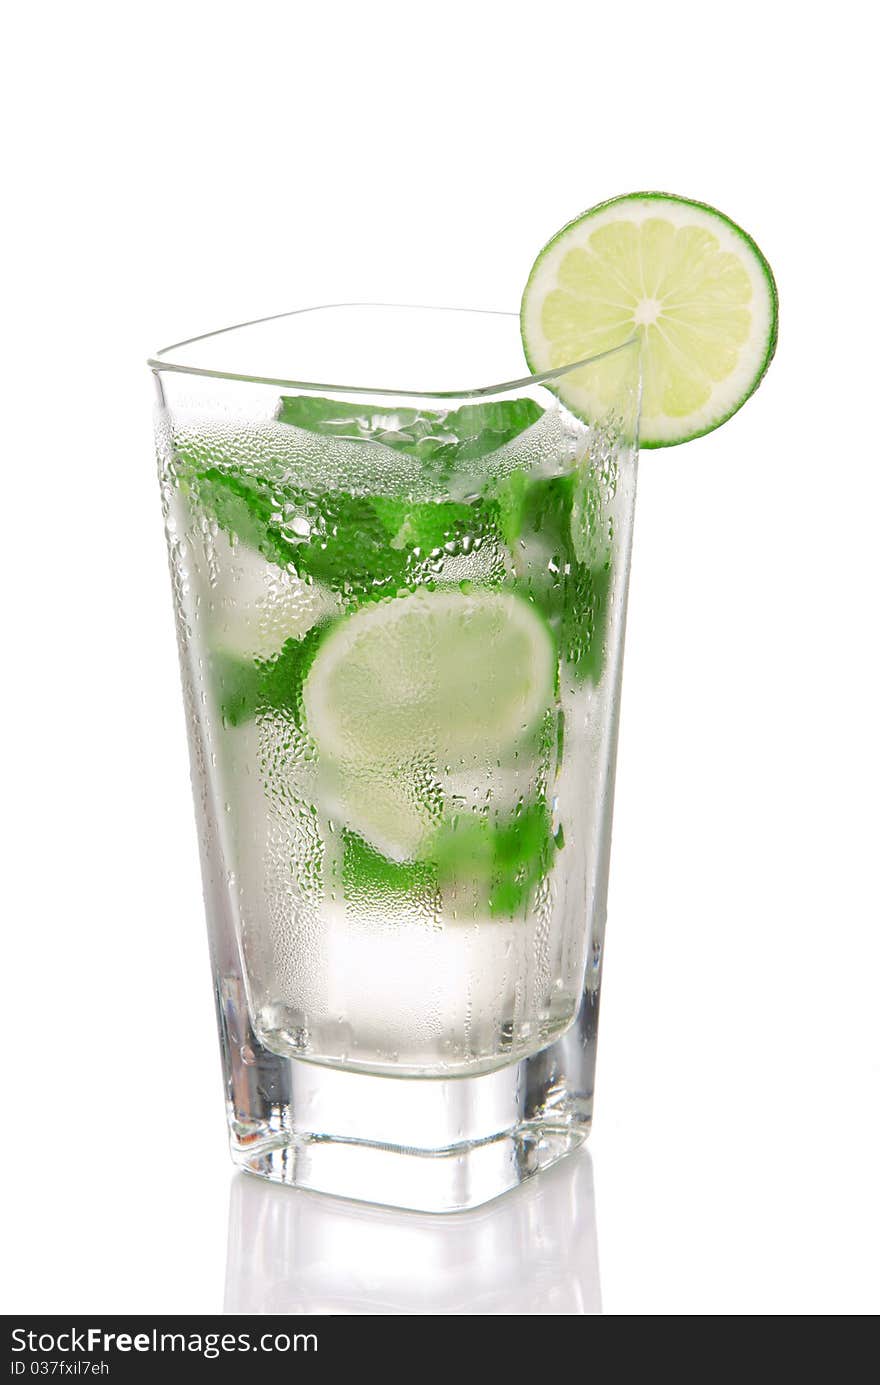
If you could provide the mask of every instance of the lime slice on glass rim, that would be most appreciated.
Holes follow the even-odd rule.
[[[534,263],[523,296],[520,322],[528,366],[538,374],[608,351],[637,335],[641,338],[643,383],[639,440],[643,448],[672,446],[708,433],[731,417],[757,388],[772,359],[777,337],[778,298],[771,268],[754,241],[728,217],[704,204],[664,193],[635,193],[606,201],[572,221],[545,246]],[[596,388],[578,371],[560,377],[553,388],[573,411],[589,419],[597,407]]]
[[[320,645],[302,688],[306,723],[319,751],[341,764],[359,765],[399,763],[422,756],[451,767],[501,757],[533,729],[552,702],[557,657],[551,632],[531,605],[513,593],[484,589],[468,591],[425,590],[362,607],[334,626]]]

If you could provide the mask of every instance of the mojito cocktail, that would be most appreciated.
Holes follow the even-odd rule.
[[[283,315],[181,343],[152,360],[158,392],[158,449],[177,614],[233,1156],[244,1168],[278,1181],[401,1206],[446,1211],[483,1203],[577,1147],[591,1126],[623,636],[640,422],[644,446],[666,448],[704,435],[729,419],[757,389],[777,345],[777,293],[771,268],[752,238],[726,215],[691,199],[649,191],[592,206],[546,243],[529,273],[519,315],[351,305]]]
[[[305,1145],[313,1167],[315,1138],[448,1153],[528,1136],[535,1148],[565,1147],[588,1125],[604,914],[621,648],[635,483],[638,352],[632,344],[580,369],[580,385],[597,403],[590,424],[559,401],[555,375],[453,396],[347,390],[160,370],[159,454],[182,654],[234,1147],[249,1168],[301,1182]],[[437,1104],[450,1115],[410,1130],[400,1111],[365,1128],[327,1128],[327,1112],[374,1100]],[[398,332],[433,331],[431,312],[399,310]],[[293,1089],[322,1089],[320,1130]],[[481,314],[453,314],[457,330],[472,337],[481,330]],[[470,1098],[463,1079],[486,1078]]]

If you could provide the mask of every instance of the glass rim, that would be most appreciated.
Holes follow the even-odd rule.
[[[520,314],[501,309],[464,308],[452,305],[401,303],[373,301],[343,301],[313,305],[236,323],[175,342],[156,351],[146,363],[154,373],[165,372],[258,385],[333,393],[443,399],[482,398],[536,385],[552,386],[552,382],[571,372],[594,364],[639,344],[639,335],[635,333],[614,347],[572,361],[547,371],[530,373],[497,383],[466,389],[440,390],[354,385],[242,373],[185,364],[166,359],[169,353],[239,330],[306,314],[338,309],[390,309],[403,311],[442,312],[499,317],[520,321]]]

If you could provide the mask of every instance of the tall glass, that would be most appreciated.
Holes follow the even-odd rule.
[[[578,1147],[590,1131],[626,598],[636,479],[639,370],[637,343],[523,378],[517,319],[509,314],[341,305],[285,315],[168,347],[151,361],[158,393],[158,448],[234,1162],[269,1179],[350,1197],[439,1212],[477,1206]]]

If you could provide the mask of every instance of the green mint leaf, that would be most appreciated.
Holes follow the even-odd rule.
[[[448,411],[424,411],[407,408],[390,410],[368,403],[354,403],[302,395],[281,397],[276,416],[278,421],[325,435],[356,441],[378,442],[424,461],[437,461],[449,466],[483,457],[503,446],[535,423],[544,411],[536,402],[528,398],[483,401]]]
[[[475,916],[485,911],[492,919],[523,915],[532,902],[535,888],[550,870],[555,852],[564,844],[560,827],[554,837],[550,814],[545,802],[535,802],[497,823],[482,815],[458,814],[447,817],[440,825],[422,859],[401,863],[389,860],[354,832],[344,830],[342,876],[345,900],[377,902],[383,899],[411,900],[449,891],[461,908],[463,897],[469,900]]]
[[[278,654],[269,659],[245,660],[221,650],[210,654],[211,679],[220,716],[229,726],[238,727],[254,719],[260,712],[271,711],[284,714],[302,729],[305,723],[302,701],[302,688],[316,652],[333,621],[323,621],[316,625],[300,640],[288,639]]]
[[[353,831],[344,830],[342,835],[343,843],[342,878],[344,896],[347,902],[376,904],[384,900],[413,900],[436,891],[437,883],[436,867],[431,862],[395,862],[384,856]]]
[[[594,569],[577,564],[566,578],[561,627],[561,644],[563,656],[570,664],[580,680],[598,684],[605,666],[605,646],[610,610],[610,594],[612,573],[610,566]]]
[[[473,888],[492,919],[519,915],[529,907],[535,888],[549,871],[557,844],[553,835],[551,816],[545,802],[539,801],[522,807],[510,817],[496,822],[484,816],[458,814],[443,820],[431,844],[430,857],[436,864],[440,887],[450,889],[463,885]]]
[[[244,660],[223,651],[216,651],[209,655],[211,681],[219,714],[223,722],[230,727],[239,727],[253,719],[258,709],[261,680],[260,668],[256,663]]]
[[[257,550],[269,561],[282,566],[291,560],[292,553],[291,543],[284,536],[276,517],[278,509],[272,488],[262,479],[242,470],[221,468],[212,465],[203,470],[193,469],[190,484],[203,508],[224,531]]]
[[[270,481],[236,466],[201,465],[196,450],[190,456],[186,485],[203,509],[227,534],[258,551],[269,561],[324,584],[357,601],[381,599],[401,589],[432,578],[430,561],[450,552],[475,552],[480,543],[497,538],[499,509],[493,500],[412,502],[402,498],[329,491],[318,497],[294,485]],[[499,562],[499,581],[504,562]]]
[[[521,535],[538,539],[549,556],[546,566],[535,566],[520,579],[520,584],[542,612],[556,635],[562,656],[580,681],[598,682],[604,670],[612,575],[610,545],[604,550],[597,541],[592,564],[580,561],[573,531],[577,476],[569,475],[536,479],[529,484],[521,499],[519,521]]]
[[[496,488],[499,528],[508,547],[512,549],[522,533],[526,499],[529,489],[529,481],[527,473],[521,470],[516,470],[499,482]]]

